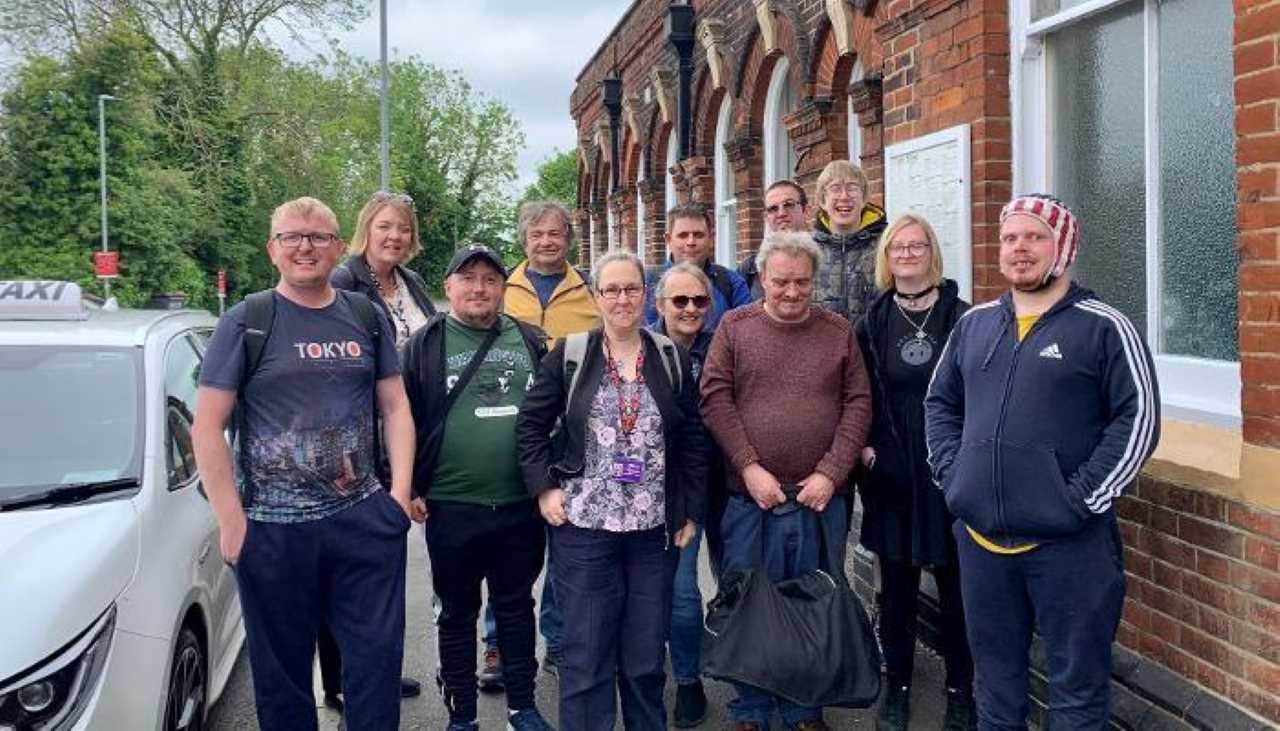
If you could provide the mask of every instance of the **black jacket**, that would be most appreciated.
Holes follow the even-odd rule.
[[[353,255],[347,257],[335,268],[330,277],[331,285],[338,289],[360,292],[380,306],[389,320],[392,316],[388,305],[384,302],[377,289],[367,263],[363,256]],[[411,298],[429,319],[437,313],[429,294],[425,282],[421,276],[406,267],[397,265],[396,272],[403,278]]]
[[[413,489],[415,495],[425,497],[428,493],[443,442],[446,414],[443,407],[448,395],[445,385],[447,374],[446,362],[445,321],[448,315],[438,312],[406,342],[402,360],[402,372],[416,430],[416,453],[414,466]],[[546,336],[541,329],[501,313],[498,317],[509,319],[517,325],[536,369],[546,354]],[[524,403],[527,407],[529,395]]]
[[[602,350],[602,330],[598,328],[590,332],[573,402],[566,410],[565,399],[568,386],[564,378],[564,339],[545,358],[517,419],[516,432],[520,461],[526,486],[534,496],[560,485],[564,478],[578,476],[583,470],[586,424],[592,402],[602,382],[605,366]],[[689,520],[701,524],[705,518],[707,464],[705,440],[699,409],[699,391],[688,352],[679,348],[683,386],[678,394],[672,389],[658,349],[647,332],[641,330],[645,351],[643,370],[644,380],[657,405],[662,418],[666,454],[665,509],[668,533],[673,534]],[[552,431],[563,414],[564,419],[562,431],[553,440]]]
[[[1067,294],[1039,318],[1020,342],[1016,337],[1016,322],[1011,295],[971,308],[955,325],[934,373],[926,400],[928,459],[935,482],[943,488],[948,507],[957,518],[992,541],[1008,546],[1061,538],[1081,532],[1095,519],[1113,519],[1112,501],[1137,479],[1141,466],[1157,446],[1160,421],[1160,402],[1152,356],[1141,334],[1125,316],[1073,282]]]
[[[858,481],[864,509],[860,541],[865,547],[887,559],[922,565],[943,565],[954,562],[953,541],[950,537],[951,516],[947,510],[941,493],[932,482],[925,456],[927,452],[923,429],[908,430],[908,425],[896,422],[883,375],[893,318],[900,317],[894,299],[893,289],[881,293],[855,328],[872,389],[873,418],[868,444],[875,449],[876,459],[871,468],[858,467]],[[969,308],[969,304],[960,298],[955,281],[943,280],[930,322],[941,326],[928,328],[944,343],[959,317]],[[922,408],[927,389],[921,388],[920,393],[910,394]]]

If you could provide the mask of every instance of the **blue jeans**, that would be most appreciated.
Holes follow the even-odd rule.
[[[816,521],[812,510],[803,507],[782,517],[764,512],[748,497],[733,495],[729,499],[722,523],[722,530],[725,544],[724,571],[746,570],[763,564],[771,581],[776,583],[820,567],[842,571],[847,520],[844,496],[834,495]],[[789,726],[822,718],[822,708],[798,705],[751,686],[735,684],[739,695],[729,703],[730,717],[735,721],[753,722],[767,728],[775,704],[784,723]],[[825,559],[820,556],[820,538],[816,528],[820,523],[831,555]]]
[[[679,685],[693,684],[701,678],[701,642],[704,623],[702,597],[698,583],[698,560],[703,531],[699,527],[687,548],[679,549],[679,558],[674,580],[670,625],[670,633],[668,643],[674,680]]]
[[[665,731],[667,718],[663,697],[665,675],[663,646],[670,609],[670,595],[677,554],[667,548],[666,528],[627,532],[584,529],[567,523],[550,531],[558,564],[554,576],[556,596],[562,603],[564,621],[575,630],[562,636],[560,673],[559,728],[563,731],[588,731],[614,728],[619,698],[624,727],[631,731]]]

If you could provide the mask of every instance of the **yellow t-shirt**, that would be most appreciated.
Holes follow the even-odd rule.
[[[991,552],[1004,555],[1012,555],[1024,553],[1035,548],[1039,545],[1034,543],[1015,546],[1002,546],[985,537],[970,527],[965,526],[971,538],[981,547]],[[1017,316],[1017,337],[1019,342],[1024,339],[1032,327],[1038,320],[1040,314]]]

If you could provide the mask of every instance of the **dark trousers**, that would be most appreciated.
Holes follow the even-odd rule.
[[[311,674],[319,629],[323,623],[331,629],[344,661],[342,677],[346,727],[353,731],[398,728],[400,711],[399,681],[403,652],[407,516],[389,494],[381,490],[332,516],[304,523],[281,524],[251,521],[236,569],[252,671],[258,720],[263,731],[305,731],[318,728]]]
[[[881,596],[880,631],[889,685],[896,687],[911,685],[917,628],[919,588],[921,567],[906,562],[882,559],[880,563],[881,575]],[[972,692],[973,662],[967,641],[958,565],[951,564],[932,568],[939,596],[941,647],[946,669],[946,687],[961,690],[967,694]]]
[[[1119,533],[1113,516],[1097,517],[1078,534],[1016,555],[997,555],[978,546],[958,520],[954,527],[959,551],[964,608],[976,672],[975,693],[981,730],[1001,731],[1027,728],[1029,651],[1033,628],[1040,634],[1044,646],[1048,678],[1048,727],[1080,731],[1104,728],[1108,725],[1112,646],[1121,614],[1125,588]]]
[[[477,708],[476,656],[477,652],[477,620],[481,604],[481,582],[488,583],[489,602],[495,614],[498,647],[503,659],[503,675],[508,707],[514,711],[534,707],[534,677],[536,672],[533,585],[542,569],[545,546],[545,528],[533,502],[525,500],[509,505],[494,507],[454,502],[431,502],[426,527],[426,541],[431,567],[434,593],[440,602],[438,633],[441,691],[452,721],[475,721]]]
[[[332,633],[326,625],[322,624],[319,628],[317,646],[323,692],[327,695],[338,695],[342,693],[341,678],[341,657],[337,642]]]
[[[665,681],[665,639],[670,610],[670,597],[679,552],[669,549],[665,527],[628,533],[586,529],[567,524],[551,530],[551,538],[556,559],[555,594],[564,618],[565,631],[561,639],[559,722],[561,731],[590,731],[613,728],[617,713],[616,698],[620,697],[624,727],[630,731],[661,731],[667,728],[663,692]]]

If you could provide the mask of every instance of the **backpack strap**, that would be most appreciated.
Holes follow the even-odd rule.
[[[668,336],[651,331],[647,331],[662,355],[663,365],[670,384],[677,395],[682,391],[683,381],[683,375],[682,368],[675,343]]]
[[[243,396],[244,390],[259,366],[274,323],[275,311],[274,291],[269,289],[252,293],[245,297],[244,343],[245,353],[243,374],[238,393]]]
[[[582,363],[585,357],[589,336],[588,332],[571,333],[564,338],[565,345],[563,369],[563,378],[568,384],[568,388],[565,403],[565,411],[567,412],[577,387]]]
[[[367,296],[357,292],[346,290],[336,290],[348,303],[363,329],[372,341],[375,369],[375,379],[379,369],[380,362],[381,322],[374,304]]]

